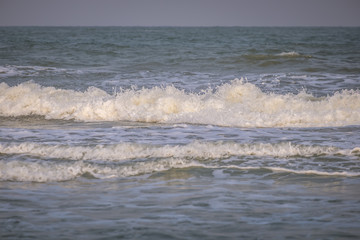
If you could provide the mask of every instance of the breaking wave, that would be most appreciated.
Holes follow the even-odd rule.
[[[215,165],[208,165],[191,160],[185,159],[170,158],[153,161],[134,162],[133,164],[121,165],[103,165],[95,163],[82,161],[60,162],[56,163],[49,161],[21,161],[17,160],[8,162],[0,161],[0,181],[48,182],[61,181],[68,181],[83,176],[103,179],[128,177],[140,175],[149,174],[165,171],[172,169],[189,168],[224,169],[235,169],[243,171],[250,171],[265,170],[273,172],[281,172],[298,174],[313,175],[335,176],[354,177],[360,176],[358,172],[341,171],[309,170],[300,170],[281,167],[263,166],[244,166],[219,164]]]
[[[123,143],[107,145],[84,146],[58,145],[43,144],[27,142],[18,144],[0,144],[0,153],[5,154],[22,154],[45,158],[53,158],[75,160],[91,160],[114,161],[121,161],[140,158],[168,158],[170,157],[179,158],[210,159],[223,158],[234,156],[246,156],[250,155],[255,156],[288,157],[296,156],[309,157],[313,156],[328,155],[360,156],[360,149],[358,148],[344,150],[335,147],[302,145],[297,145],[290,142],[285,142],[273,144],[269,143],[263,143],[243,144],[232,142],[208,142],[197,141],[184,145],[162,145],[160,146],[147,144],[129,143]]]
[[[166,145],[162,146],[145,144],[127,143],[114,144],[110,145],[78,146],[42,144],[28,142],[17,144],[0,144],[0,154],[7,155],[7,160],[0,160],[0,181],[29,181],[42,182],[71,180],[81,176],[89,176],[97,178],[117,178],[156,173],[176,168],[188,168],[192,167],[212,169],[235,169],[248,171],[265,169],[274,172],[285,172],[299,174],[331,175],[348,176],[359,176],[359,173],[341,165],[334,165],[331,170],[327,169],[329,165],[314,169],[308,169],[309,165],[304,167],[300,160],[295,169],[290,166],[284,166],[280,163],[273,162],[269,164],[265,161],[258,161],[246,160],[242,156],[262,157],[267,156],[278,158],[294,157],[293,160],[304,157],[331,156],[344,156],[349,157],[356,161],[360,155],[360,148],[343,149],[325,146],[316,146],[298,145],[288,142],[271,144],[265,143],[244,144],[219,141],[221,142],[195,142],[184,145]],[[237,156],[234,160],[239,159],[242,164],[236,166],[232,160],[227,164],[227,158]],[[351,160],[348,164],[352,165]],[[24,155],[26,160],[22,159]]]
[[[53,87],[43,87],[33,82],[27,82],[11,87],[4,83],[0,83],[0,116],[7,117],[15,117],[33,115],[41,115],[48,119],[58,119],[82,121],[129,121],[171,123],[209,124],[213,125],[237,127],[318,127],[356,125],[360,124],[360,92],[356,90],[346,90],[335,93],[331,96],[318,98],[304,92],[296,94],[285,94],[265,93],[256,86],[243,80],[236,79],[231,82],[199,93],[188,93],[173,86],[123,90],[113,94],[108,93],[96,87],[91,87],[85,92],[71,90],[57,89]]]

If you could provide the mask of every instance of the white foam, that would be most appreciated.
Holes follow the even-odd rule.
[[[300,54],[299,53],[294,51],[289,51],[291,52],[282,52],[279,54],[277,55],[280,56],[290,57],[295,56],[300,56]]]
[[[132,162],[127,165],[105,165],[81,161],[17,161],[0,161],[0,181],[24,181],[43,182],[64,181],[71,180],[84,175],[89,174],[94,177],[102,179],[111,178],[118,178],[134,176],[155,173],[177,168],[183,168],[198,167],[202,168],[215,169],[214,176],[218,178],[225,178],[227,175],[216,170],[220,169],[236,169],[248,171],[265,169],[274,172],[282,172],[298,174],[314,175],[333,176],[356,177],[360,176],[360,172],[335,171],[331,172],[318,170],[311,170],[293,169],[281,167],[257,166],[218,165],[210,165],[199,163],[195,160],[172,158],[167,159],[150,160],[139,162]]]
[[[164,87],[145,88],[138,90],[124,90],[111,95],[100,89],[93,87],[84,92],[43,87],[32,82],[27,82],[10,88],[6,83],[0,83],[0,116],[42,115],[49,119],[72,119],[80,121],[120,121],[118,120],[166,123],[183,123],[228,126],[237,127],[318,127],[356,125],[360,125],[360,92],[353,90],[345,90],[323,98],[317,98],[304,92],[297,94],[284,94],[264,93],[257,86],[235,78],[231,83],[221,85],[215,89],[209,89],[201,94],[187,93],[172,86]]]
[[[124,143],[108,145],[82,146],[56,145],[52,145],[33,143],[28,142],[17,144],[0,144],[0,153],[5,154],[24,154],[47,159],[52,158],[74,160],[80,160],[123,161],[132,159],[147,158],[168,158],[172,157],[177,158],[189,158],[201,160],[208,159],[225,158],[233,156],[261,156],[284,157],[291,157],[296,156],[307,157],[323,155],[359,156],[359,148],[349,149],[341,149],[329,146],[296,145],[289,142],[277,143],[265,143],[243,144],[231,142],[203,142],[198,141],[183,145],[155,145],[131,143]]]
[[[168,170],[172,168],[182,168],[196,166],[200,166],[199,164],[181,159],[164,159],[162,160],[154,161],[136,162],[130,165],[109,166],[87,163],[82,161],[62,162],[48,162],[44,161],[40,162],[32,162],[14,161],[6,162],[0,161],[0,180],[5,181],[26,181],[41,182],[64,181],[74,179],[85,174],[90,174],[95,177],[104,179],[107,178],[136,176],[137,175],[146,174]]]
[[[42,182],[71,180],[83,175],[89,174],[97,178],[115,178],[149,174],[168,170],[174,168],[181,168],[196,167],[216,169],[229,169],[233,168],[244,170],[268,169],[274,172],[286,172],[300,174],[332,175],[347,176],[360,176],[358,172],[349,171],[345,168],[336,168],[333,172],[324,170],[320,167],[316,169],[304,170],[303,164],[299,163],[300,169],[295,169],[280,167],[276,160],[269,167],[266,161],[245,161],[238,165],[224,165],[229,157],[236,156],[240,157],[247,156],[261,157],[268,156],[277,158],[327,156],[345,156],[356,160],[360,155],[359,147],[351,149],[341,149],[329,146],[320,146],[298,145],[289,142],[277,143],[263,143],[243,144],[232,142],[202,142],[198,141],[184,145],[155,145],[131,143],[123,143],[108,145],[82,146],[60,145],[53,145],[27,142],[23,143],[0,143],[0,156],[11,155],[0,161],[0,181],[29,181]],[[218,171],[213,173],[218,177],[226,177],[222,172]],[[316,167],[310,164],[311,168]]]

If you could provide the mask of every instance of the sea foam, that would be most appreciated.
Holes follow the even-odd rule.
[[[90,175],[93,177],[102,179],[118,177],[117,178],[133,176],[168,170],[172,168],[182,168],[202,165],[183,159],[163,159],[158,161],[136,162],[128,165],[112,166],[86,162],[81,161],[63,162],[37,161],[18,161],[18,160],[6,162],[0,160],[0,181],[22,181],[45,182],[64,181],[73,179],[85,175]]]
[[[254,143],[244,144],[233,142],[228,142],[218,141],[214,142],[200,141],[196,141],[191,143],[183,145],[156,145],[133,143],[123,143],[104,145],[83,146],[44,144],[27,142],[16,144],[0,144],[0,154],[19,154],[48,159],[50,158],[87,161],[88,160],[113,161],[123,161],[142,158],[168,158],[172,157],[177,158],[191,158],[201,160],[223,158],[227,158],[233,156],[265,156],[280,157],[284,158],[289,157],[304,157],[341,155],[346,156],[360,156],[360,148],[348,149],[342,149],[330,146],[297,145],[290,142],[270,143]]]
[[[48,119],[58,119],[82,121],[129,121],[171,123],[209,124],[213,125],[239,127],[318,127],[356,125],[360,124],[360,92],[356,90],[346,90],[335,93],[331,96],[317,98],[304,92],[296,94],[284,94],[266,93],[262,91],[255,85],[236,78],[229,83],[198,93],[189,93],[171,86],[122,90],[114,94],[110,94],[96,87],[91,87],[85,92],[71,90],[57,89],[53,87],[43,87],[33,82],[27,82],[11,87],[4,83],[0,83],[0,116],[11,117],[34,115],[41,115]]]
[[[71,180],[83,176],[91,176],[97,178],[118,178],[156,173],[174,169],[194,167],[212,169],[235,169],[246,171],[268,170],[274,172],[285,172],[299,174],[354,176],[360,175],[355,168],[349,167],[360,158],[360,148],[344,149],[328,146],[317,146],[293,144],[289,142],[271,143],[252,143],[246,144],[218,141],[214,142],[202,141],[197,141],[182,145],[157,145],[133,143],[123,143],[103,145],[79,146],[60,144],[45,144],[28,142],[18,143],[0,143],[0,155],[7,156],[5,160],[0,160],[0,181],[29,181],[42,182]],[[345,157],[349,159],[345,167],[341,165],[333,165],[330,169],[328,164],[322,167],[318,164],[308,168],[301,159],[314,157],[330,158],[335,157]],[[266,161],[266,156],[280,160],[270,164]],[[288,162],[285,166],[283,161]]]
[[[298,52],[292,51],[288,52],[282,52],[279,54],[278,55],[278,56],[289,57],[301,56]]]
[[[208,165],[191,160],[183,159],[170,158],[168,159],[162,159],[154,161],[137,162],[127,165],[110,166],[80,161],[63,162],[33,161],[18,161],[18,160],[6,162],[0,160],[0,181],[41,182],[68,181],[83,176],[90,176],[101,179],[129,177],[133,176],[156,173],[172,169],[189,168],[195,168],[218,169],[236,169],[242,171],[250,171],[267,170],[276,173],[281,172],[305,175],[318,175],[333,176],[356,177],[360,176],[359,172],[339,171],[309,170],[293,169],[281,167],[261,166],[249,166],[227,165],[218,164],[216,165]]]

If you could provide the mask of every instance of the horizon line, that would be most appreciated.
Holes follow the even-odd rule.
[[[286,28],[287,27],[298,27],[302,28],[311,27],[328,27],[330,28],[335,27],[333,28],[340,27],[346,27],[353,28],[360,27],[360,25],[211,25],[207,26],[203,25],[0,25],[0,27],[144,27],[142,28],[150,27],[166,27],[170,28],[173,27],[177,27],[182,28],[180,27],[189,28],[193,27],[196,28],[205,28],[222,27],[226,28],[243,27],[259,27],[263,28],[267,27],[271,28],[272,27],[278,27],[278,28],[282,27]]]

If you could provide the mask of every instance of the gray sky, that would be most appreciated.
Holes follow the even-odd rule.
[[[0,26],[120,26],[360,26],[360,0],[0,0]]]

